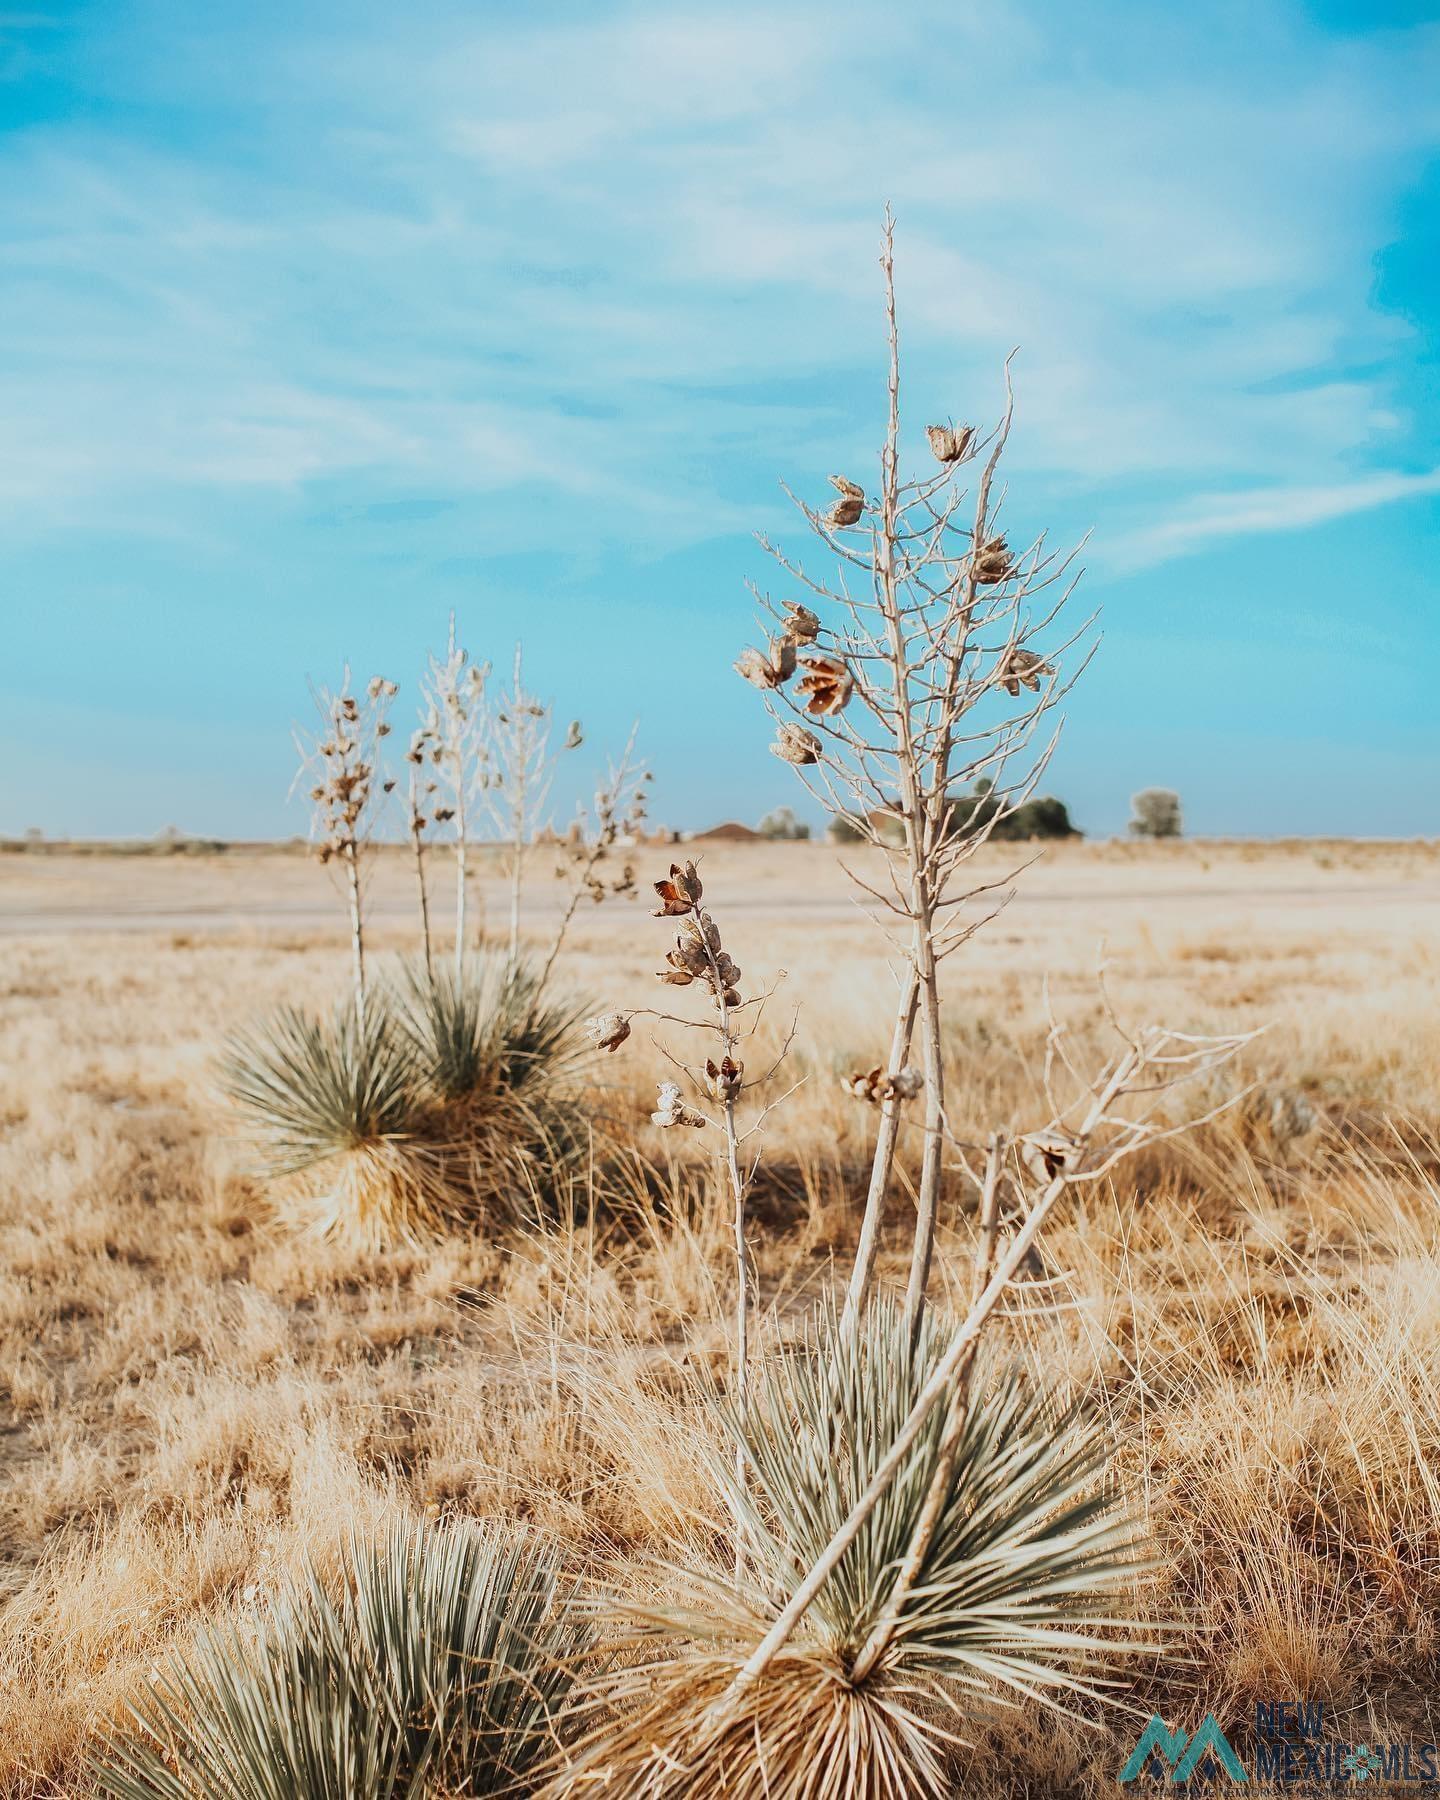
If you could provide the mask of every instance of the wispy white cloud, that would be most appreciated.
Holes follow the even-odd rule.
[[[1135,569],[1198,552],[1217,542],[1249,535],[1296,531],[1412,499],[1440,494],[1440,468],[1413,474],[1382,472],[1331,485],[1253,490],[1245,493],[1200,495],[1188,500],[1179,514],[1132,533],[1119,542],[1112,560],[1115,567]]]
[[[1378,493],[1412,454],[1398,322],[1372,308],[1369,272],[1410,169],[1440,138],[1440,30],[1371,41],[1328,39],[1280,7],[1253,9],[1244,35],[1122,8],[1084,20],[1034,6],[915,8],[879,58],[864,17],[802,4],[717,14],[644,4],[562,29],[516,16],[473,32],[424,14],[334,40],[265,41],[261,25],[200,57],[184,31],[133,44],[119,82],[202,109],[263,65],[284,108],[256,113],[257,154],[130,142],[125,125],[23,134],[0,152],[0,224],[9,244],[0,335],[0,504],[23,531],[119,509],[140,489],[294,488],[322,480],[518,495],[505,529],[521,544],[557,484],[596,537],[653,530],[661,545],[730,528],[732,491],[866,438],[872,396],[855,375],[877,342],[874,249],[881,203],[893,198],[902,222],[901,300],[917,381],[946,411],[984,411],[1004,351],[1021,344],[1019,461],[1098,512],[1123,503],[1150,558],[1184,554],[1225,531],[1298,529],[1318,518],[1273,496]],[[1216,498],[1221,480],[1254,490]]]

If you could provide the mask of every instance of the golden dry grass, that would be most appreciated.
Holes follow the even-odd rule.
[[[205,858],[5,856],[0,871],[0,1793],[84,1793],[76,1758],[88,1725],[192,1630],[363,1523],[411,1510],[523,1518],[622,1571],[704,1529],[703,1420],[692,1401],[697,1376],[724,1357],[728,1229],[699,1160],[676,1167],[648,1125],[636,1137],[656,1168],[621,1201],[530,1238],[452,1238],[435,1247],[361,1258],[286,1237],[270,1217],[210,1086],[211,1057],[227,1029],[280,1000],[327,1003],[344,979],[343,932],[316,868],[295,855],[248,853]],[[1239,1718],[1255,1698],[1323,1698],[1372,1739],[1421,1729],[1435,1684],[1440,1577],[1440,1007],[1440,856],[1432,846],[1115,846],[1062,848],[1022,879],[1022,896],[949,964],[950,1049],[964,1127],[1034,1123],[1045,978],[1057,1012],[1099,1025],[1092,969],[1103,936],[1119,1011],[1203,1032],[1270,1023],[1243,1072],[1261,1085],[1223,1126],[1133,1167],[1059,1221],[1043,1248],[1068,1307],[1006,1325],[1058,1377],[1100,1401],[1115,1431],[1117,1472],[1146,1509],[1163,1567],[1144,1604],[1208,1634],[1132,1667],[1132,1707]],[[773,1121],[759,1252],[765,1302],[783,1320],[844,1263],[868,1121],[833,1075],[881,1055],[891,994],[879,943],[827,848],[712,846],[705,855],[707,892],[748,981],[787,971],[766,1028],[776,1041],[801,1006],[793,1068],[806,1082]],[[1002,1715],[961,1772],[975,1791],[1108,1794],[1134,1731],[1124,1716],[1091,1731],[1034,1710]],[[565,978],[599,1005],[649,1004],[666,931],[642,909],[616,902],[579,920]],[[596,1069],[598,1102],[615,1118],[642,1118],[665,1064],[641,1034]],[[409,900],[399,857],[379,868],[373,892],[380,943],[405,948]],[[951,1195],[937,1265],[939,1288],[967,1280],[970,1220]],[[1290,1142],[1282,1119],[1303,1094],[1320,1126]],[[530,923],[539,939],[553,905],[541,890]],[[886,1273],[902,1269],[903,1215]]]

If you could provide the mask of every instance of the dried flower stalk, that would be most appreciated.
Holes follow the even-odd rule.
[[[360,700],[350,692],[350,672],[346,668],[338,694],[327,689],[311,689],[321,724],[314,734],[294,734],[300,760],[294,786],[309,780],[308,796],[312,806],[311,836],[322,864],[338,863],[344,881],[350,924],[354,996],[357,1019],[363,1029],[365,1016],[366,978],[364,915],[364,868],[380,803],[395,785],[382,771],[381,743],[390,730],[385,713],[398,690],[395,684],[379,676],[372,678]]]
[[[490,665],[474,664],[457,641],[455,614],[450,616],[446,656],[443,660],[431,655],[422,689],[424,708],[419,738],[436,776],[428,791],[439,804],[433,804],[429,817],[435,824],[451,824],[455,847],[455,917],[453,954],[456,979],[461,977],[466,946],[470,801],[487,780],[484,696]]]
[[[808,525],[840,563],[837,579],[822,580],[764,537],[760,543],[807,596],[775,605],[755,590],[784,639],[816,649],[798,656],[800,680],[756,681],[779,728],[773,747],[830,813],[851,820],[887,860],[883,882],[855,878],[870,896],[903,963],[889,1060],[867,1096],[882,1101],[872,1168],[845,1316],[852,1330],[871,1287],[887,1190],[910,1087],[899,1083],[918,1029],[923,1082],[923,1142],[907,1300],[913,1335],[918,1333],[928,1285],[946,1129],[946,1092],[941,1040],[940,965],[978,926],[961,908],[995,885],[961,891],[957,878],[965,862],[1032,793],[1055,743],[1040,730],[1065,691],[1055,661],[1065,642],[1042,655],[1029,644],[1049,631],[1074,584],[1073,556],[1048,553],[1043,534],[1017,556],[999,531],[995,476],[1010,428],[1012,395],[999,426],[982,443],[971,426],[930,426],[927,436],[939,468],[910,481],[900,478],[900,371],[893,268],[893,222],[887,214],[882,256],[889,351],[887,426],[876,496],[845,475],[830,478],[840,498],[823,511],[792,496]],[[955,805],[955,785],[988,779],[995,805],[966,812]],[[972,463],[980,472],[972,495],[961,482]],[[1032,697],[1017,710],[1003,706],[1023,688]],[[772,650],[768,666],[777,673],[784,663]]]

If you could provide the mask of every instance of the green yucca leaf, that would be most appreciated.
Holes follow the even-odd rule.
[[[402,1021],[430,1087],[445,1100],[458,1100],[489,1092],[530,1096],[542,1091],[566,1070],[577,1054],[575,1027],[586,1009],[580,1002],[547,1001],[536,975],[525,964],[472,958],[457,969],[448,964],[429,970],[413,963],[406,968]]]
[[[130,1723],[114,1732],[91,1762],[99,1789],[107,1800],[397,1800],[429,1794],[501,1795],[527,1791],[527,1773],[554,1748],[557,1720],[588,1639],[574,1620],[556,1555],[497,1528],[454,1525],[400,1529],[377,1545],[350,1551],[336,1592],[312,1572],[281,1595],[254,1625],[212,1630],[130,1707]]]
[[[900,1616],[890,1661],[915,1676],[968,1674],[1028,1689],[1076,1684],[1065,1663],[1081,1660],[1094,1639],[1082,1626],[1103,1622],[1136,1572],[1133,1526],[1102,1479],[1106,1443],[1076,1411],[1060,1409],[1025,1369],[1015,1366],[977,1375],[938,1530]],[[757,1592],[786,1593],[811,1569],[871,1479],[944,1349],[950,1327],[928,1314],[916,1356],[908,1353],[909,1328],[899,1307],[880,1300],[848,1340],[828,1306],[801,1347],[779,1354],[759,1370],[740,1431],[750,1471],[742,1492],[727,1471],[728,1499],[745,1513]],[[945,1422],[940,1406],[812,1607],[806,1628],[845,1662],[856,1656],[889,1603],[935,1469]]]
[[[218,1074],[223,1091],[250,1122],[262,1147],[267,1172],[276,1176],[296,1173],[338,1153],[404,1134],[413,1121],[418,1104],[419,1073],[412,1043],[397,1024],[394,1009],[383,987],[369,993],[362,1024],[352,1000],[338,1007],[328,1019],[317,1019],[287,1005],[270,1018],[231,1037],[220,1059]]]

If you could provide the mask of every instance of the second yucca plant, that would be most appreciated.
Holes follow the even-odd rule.
[[[94,1774],[104,1800],[416,1800],[424,1794],[506,1795],[533,1791],[532,1771],[553,1749],[560,1713],[587,1643],[555,1552],[495,1527],[460,1524],[402,1527],[377,1544],[352,1547],[335,1583],[312,1571],[284,1590],[256,1620],[210,1631],[137,1697],[95,1758]]]

